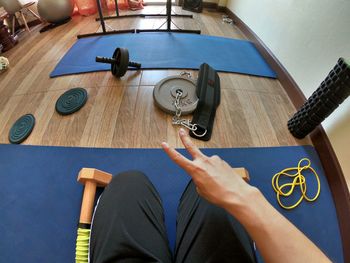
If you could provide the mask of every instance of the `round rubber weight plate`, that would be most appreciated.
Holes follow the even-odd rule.
[[[55,107],[57,112],[62,115],[68,115],[76,112],[82,108],[85,104],[87,100],[88,96],[87,92],[85,89],[81,88],[75,88],[70,90],[69,90],[60,96],[56,103],[56,107]]]
[[[180,89],[183,93],[182,97],[180,101],[180,106],[182,111],[182,115],[186,115],[192,113],[196,109],[198,102],[198,98],[196,94],[196,82],[188,77],[178,76],[172,76],[164,79],[157,83],[154,88],[153,95],[155,103],[159,108],[166,112],[171,114],[175,114],[176,110],[175,109],[174,103],[176,96],[176,90]]]
[[[31,133],[34,127],[35,123],[35,119],[33,115],[31,114],[26,114],[21,117],[15,122],[10,130],[9,135],[9,141],[13,144],[19,144],[23,142]]]

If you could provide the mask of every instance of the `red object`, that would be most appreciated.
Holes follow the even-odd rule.
[[[97,13],[97,7],[96,0],[75,0],[75,4],[77,5],[79,14],[84,15],[82,16],[87,16],[92,15]]]
[[[75,14],[79,13],[80,15],[87,16],[97,13],[97,7],[96,0],[74,0],[75,5],[73,14]],[[121,10],[129,10],[127,9],[135,10],[142,9],[144,8],[143,4],[143,0],[118,0],[118,9]],[[116,11],[115,0],[99,0],[101,1],[101,5],[103,9],[106,8],[110,11]]]
[[[118,0],[118,9],[121,10],[125,10],[129,8],[128,1],[129,0]],[[106,0],[107,7],[109,11],[115,11],[116,7],[115,9],[115,0]]]
[[[106,10],[107,8],[107,0],[100,0],[101,5],[103,10]]]
[[[142,9],[144,8],[143,4],[143,0],[128,0],[129,9],[133,10],[137,10]]]
[[[118,0],[118,9],[121,10],[125,10],[129,9],[133,10],[142,9],[144,8],[143,4],[143,0]],[[109,11],[115,11],[115,0],[105,0],[106,2],[107,7]]]
[[[106,6],[109,11],[114,11],[115,9],[115,0],[106,0],[104,1],[106,5]]]

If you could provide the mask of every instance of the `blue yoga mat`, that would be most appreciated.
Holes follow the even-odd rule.
[[[76,231],[79,215],[83,188],[76,180],[79,170],[84,167],[96,168],[114,174],[127,170],[134,169],[143,171],[151,180],[160,194],[163,201],[165,212],[165,218],[170,242],[173,246],[175,239],[175,224],[176,210],[180,196],[189,180],[188,176],[168,158],[161,149],[114,149],[47,147],[12,145],[0,145],[0,248],[1,262],[21,263],[56,262],[74,262]],[[336,213],[332,197],[319,158],[313,147],[304,147],[245,148],[223,149],[204,149],[205,153],[209,155],[217,154],[233,166],[247,168],[251,177],[251,184],[257,186],[274,206],[300,229],[328,255],[333,262],[343,262],[342,246]],[[302,157],[310,158],[312,165],[319,174],[321,182],[321,194],[315,203],[302,202],[300,206],[291,211],[286,211],[280,208],[277,204],[275,195],[271,187],[271,178],[273,174],[287,167],[295,166]],[[311,179],[308,183],[308,189],[313,193],[317,184]]]
[[[95,57],[100,56],[111,57],[114,51],[118,47],[128,48],[130,56],[130,60],[141,63],[143,69],[198,69],[201,64],[206,62],[218,71],[239,73],[267,77],[275,78],[276,74],[269,66],[261,56],[255,47],[254,44],[248,41],[194,34],[168,33],[141,33],[137,34],[123,34],[79,39],[58,64],[50,76],[55,77],[65,75],[90,72],[110,70],[110,65],[95,62]]]

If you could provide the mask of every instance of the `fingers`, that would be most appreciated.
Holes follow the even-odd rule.
[[[193,168],[193,163],[181,154],[174,149],[175,148],[170,147],[167,143],[164,142],[161,144],[164,150],[170,158],[182,168],[186,170],[187,171],[191,170],[192,166]]]
[[[186,133],[185,130],[181,129],[180,128],[179,135],[181,140],[186,149],[191,155],[194,159],[204,157],[204,154],[194,145],[192,141]]]

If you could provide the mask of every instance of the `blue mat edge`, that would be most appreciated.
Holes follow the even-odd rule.
[[[252,44],[271,70],[271,74],[270,76],[266,75],[261,75],[257,74],[240,72],[232,71],[221,70],[217,70],[218,72],[227,73],[231,73],[244,75],[248,75],[273,79],[277,79],[277,74],[266,60],[258,49],[255,43],[249,40],[240,39],[217,36],[205,35],[201,34],[200,36],[202,36],[212,38],[221,38],[227,40],[233,40],[247,42],[251,44]],[[62,76],[67,76],[84,74],[89,73],[98,72],[109,71],[109,69],[89,69],[84,72],[74,73],[62,73],[64,74],[55,73],[59,65],[68,52],[77,44],[80,39],[77,39],[75,43],[74,43],[59,61],[51,72],[49,76],[50,78],[54,78]],[[165,67],[149,68],[145,68],[141,67],[142,70],[173,69],[182,69],[195,70],[199,70],[199,68],[177,67]],[[152,34],[155,32],[142,32],[140,33],[136,33],[139,34]],[[102,37],[104,36],[97,36],[95,37],[88,37],[92,39],[97,39]],[[132,34],[137,34],[135,33],[123,33],[123,35]],[[173,34],[178,34],[182,35],[182,33],[170,33]],[[137,70],[135,69],[129,69],[132,70]],[[112,35],[108,35],[106,36],[110,36]],[[193,34],[196,35],[198,34]]]
[[[87,74],[97,72],[106,72],[110,71],[109,69],[89,70],[84,71],[86,72],[75,73],[57,74],[54,73],[55,69],[50,73],[50,78],[55,78],[63,76],[69,76]],[[216,70],[220,73],[228,73],[251,76],[260,77],[271,79],[277,79],[277,75],[275,72],[275,76],[263,76],[256,74],[251,74],[253,73],[248,74],[246,73],[229,71],[221,70]],[[187,70],[199,70],[199,68],[188,68],[184,67],[180,68],[168,67],[148,68],[142,68],[142,66],[140,70],[182,70],[180,69]],[[135,73],[138,69],[131,68],[127,70],[130,71],[135,71]]]
[[[162,148],[161,147],[157,148],[135,148],[137,147],[131,148],[112,148],[81,146],[66,146],[42,145],[20,144],[0,143],[0,146],[19,147],[35,147],[56,148],[63,148],[61,149],[68,148],[82,149],[87,150],[87,149],[96,150],[112,151],[117,150],[142,150],[140,151],[147,150],[162,150]],[[275,148],[293,148],[291,147],[300,148],[310,148],[314,150],[317,154],[319,158],[318,152],[315,147],[311,145],[295,145],[293,146],[273,146],[251,147],[221,147],[223,148],[214,147],[216,148],[199,147],[199,149],[204,151],[208,150],[213,151],[217,150],[234,149],[240,150],[241,149],[254,149]],[[184,148],[175,148],[176,150],[185,151],[187,150]],[[323,168],[323,164],[322,166],[322,170]]]

